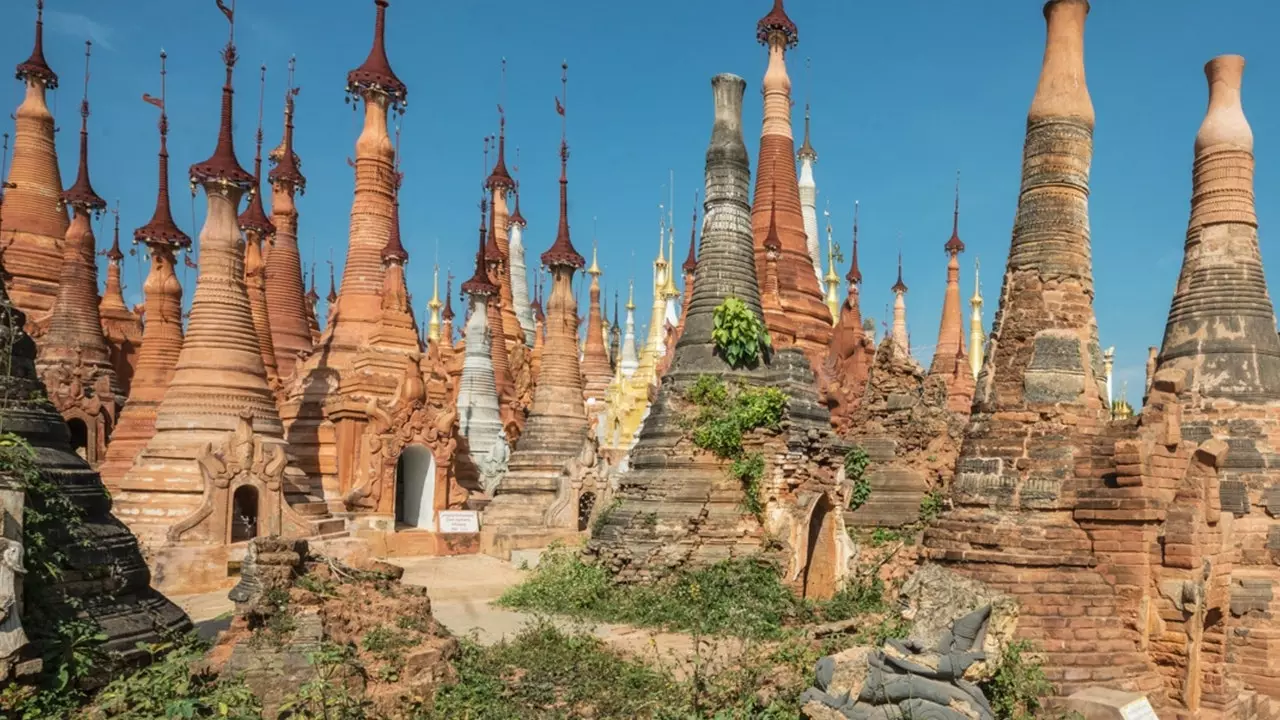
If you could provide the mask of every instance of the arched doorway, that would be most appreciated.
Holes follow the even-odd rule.
[[[230,526],[230,541],[233,543],[249,541],[258,535],[258,518],[259,513],[258,492],[253,486],[243,485],[235,489],[232,500],[232,514]]]
[[[90,455],[90,442],[88,426],[85,421],[79,418],[71,418],[67,423],[70,433],[70,441],[73,451],[78,455],[88,461],[92,462]]]
[[[803,576],[803,597],[813,599],[830,599],[836,592],[837,549],[835,533],[835,511],[825,492],[816,499],[809,518],[806,563]]]
[[[396,521],[420,529],[435,530],[434,500],[436,467],[434,457],[429,449],[420,445],[410,445],[404,449],[397,462],[396,475],[396,498],[395,509]]]

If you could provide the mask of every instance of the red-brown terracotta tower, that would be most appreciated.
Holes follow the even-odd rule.
[[[605,345],[604,322],[600,304],[601,289],[599,279],[602,272],[598,265],[596,249],[593,245],[592,263],[587,272],[590,276],[588,317],[584,349],[581,361],[584,389],[584,397],[590,417],[603,410],[605,393],[612,376],[607,350]]]
[[[119,388],[99,311],[95,237],[90,222],[106,208],[106,202],[95,192],[90,180],[88,157],[88,100],[90,43],[86,41],[85,88],[80,108],[81,119],[79,161],[76,182],[61,195],[63,203],[72,209],[73,217],[63,244],[63,256],[58,268],[61,281],[46,331],[39,341],[36,368],[49,393],[50,399],[72,428],[72,445],[95,468],[103,461],[108,439],[125,399]]]
[[[295,102],[299,89],[292,84],[295,61],[291,57],[289,65],[289,85],[285,97],[283,143],[268,156],[275,166],[268,174],[272,192],[271,211],[275,234],[265,265],[267,307],[272,343],[275,350],[277,370],[282,379],[291,379],[299,353],[309,353],[313,347],[312,329],[309,322],[310,312],[305,294],[303,273],[298,246],[298,214],[295,195],[305,193],[306,180],[300,170],[301,162],[293,146]]]
[[[260,96],[254,167],[254,182],[249,203],[238,219],[240,228],[245,237],[244,278],[260,354],[269,384],[274,389],[278,388],[279,380],[274,347],[268,314],[264,257],[264,244],[273,242],[276,228],[265,212],[262,202],[262,144],[263,140],[262,123],[265,95],[266,65],[260,67]]]
[[[757,163],[758,170],[752,207],[752,223],[756,246],[757,279],[763,291],[764,317],[775,347],[797,345],[806,352],[815,367],[819,365],[831,335],[831,312],[826,306],[809,255],[794,160],[795,152],[791,121],[790,81],[785,64],[785,51],[797,45],[798,29],[785,12],[782,0],[774,0],[773,9],[757,23],[757,40],[769,49],[769,60],[763,83],[764,117]],[[770,251],[767,245],[772,226],[777,237],[776,266],[776,294],[769,291],[775,280],[769,278]]]
[[[495,168],[486,180],[484,186],[489,192],[493,208],[485,246],[483,251],[485,267],[490,279],[499,289],[497,294],[486,303],[487,327],[491,338],[490,351],[496,387],[504,410],[504,419],[511,416],[510,405],[516,401],[516,393],[511,362],[508,321],[516,322],[515,327],[520,328],[511,309],[510,276],[507,270],[506,231],[502,230],[504,240],[500,246],[498,239],[499,227],[506,227],[505,195],[509,190],[510,177],[506,169],[500,152]],[[499,223],[499,209],[497,205],[503,203],[503,222]],[[489,145],[491,137],[486,142],[486,159]]]
[[[691,220],[690,240],[688,254],[681,267],[683,274],[684,297],[681,306],[680,319],[671,348],[674,348],[683,332],[694,289],[694,282],[697,266],[697,229],[698,225],[697,202],[697,195],[695,191],[694,208]],[[615,317],[616,315],[616,297],[615,299]]]
[[[551,247],[541,255],[542,264],[551,270],[553,281],[546,314],[546,339],[528,421],[511,457],[508,474],[501,480],[485,513],[481,539],[482,550],[502,555],[518,547],[545,547],[549,529],[558,518],[547,517],[556,500],[565,463],[581,451],[588,434],[588,424],[583,401],[583,381],[578,351],[578,314],[572,286],[574,272],[585,267],[585,260],[572,245],[568,223],[567,166],[569,151],[564,131],[565,103],[557,98],[556,107],[562,118],[560,209],[557,236]],[[577,530],[577,507],[572,508],[571,533]],[[567,64],[562,65],[562,83],[567,89]]]
[[[6,181],[13,185],[6,194],[6,207],[0,231],[0,245],[3,249],[7,284],[13,303],[27,314],[27,327],[44,329],[57,295],[61,276],[62,244],[68,229],[67,212],[59,200],[63,189],[56,153],[53,117],[46,102],[46,92],[58,88],[58,77],[48,65],[43,52],[43,0],[36,1],[35,47],[28,59],[17,66],[16,77],[25,84],[25,97],[15,113],[14,155],[12,169]]]
[[[107,341],[113,366],[122,392],[125,396],[129,394],[143,332],[142,322],[138,315],[126,305],[123,295],[121,263],[125,257],[119,246],[119,206],[113,211],[114,223],[112,246],[107,250],[99,253],[108,259],[106,284],[99,306],[104,335]]]
[[[862,277],[858,263],[858,224],[859,206],[855,201],[850,267],[845,277],[848,285],[847,295],[840,307],[840,315],[834,328],[823,371],[820,376],[823,396],[830,410],[832,423],[838,433],[844,434],[853,427],[853,414],[858,408],[866,388],[876,349],[873,341],[864,330],[860,310],[860,288]]]
[[[156,413],[172,378],[183,345],[182,289],[175,271],[177,253],[191,248],[191,239],[177,227],[171,213],[169,190],[169,158],[167,150],[168,123],[166,109],[166,54],[161,52],[161,92],[159,98],[144,94],[142,99],[160,109],[159,128],[160,144],[158,156],[159,177],[155,209],[149,222],[133,232],[134,243],[144,243],[150,257],[149,273],[144,284],[145,323],[131,388],[108,447],[105,461],[100,469],[105,484],[114,495],[137,455],[142,451],[155,433]]]
[[[256,339],[252,313],[244,281],[244,247],[236,216],[240,200],[255,187],[255,177],[239,165],[233,143],[233,70],[238,57],[234,42],[234,10],[218,3],[232,29],[222,55],[225,66],[219,137],[211,157],[189,168],[189,178],[204,188],[208,207],[200,239],[201,255],[186,337],[170,383],[157,412],[156,432],[121,482],[115,501],[117,512],[149,550],[156,586],[174,592],[197,592],[224,583],[230,544],[259,535],[300,536],[314,533],[319,528],[288,505],[286,493],[296,492],[305,479],[293,464],[283,437],[283,428]]]
[[[960,269],[958,255],[964,251],[964,245],[958,234],[959,192],[959,178],[957,174],[952,234],[944,246],[948,259],[945,291],[939,333],[929,374],[943,378],[948,390],[948,407],[954,412],[967,412],[971,403],[974,387],[972,375],[967,369],[967,359],[965,354],[962,303],[959,282]],[[962,364],[967,371],[957,371]]]

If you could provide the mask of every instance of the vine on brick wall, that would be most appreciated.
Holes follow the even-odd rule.
[[[788,400],[784,392],[775,388],[757,388],[734,384],[732,388],[717,376],[701,375],[684,395],[699,410],[688,422],[695,445],[731,463],[729,470],[731,476],[741,484],[743,491],[742,508],[759,518],[763,516],[763,501],[761,489],[765,466],[762,453],[746,453],[743,446],[744,434],[757,429],[779,430]]]

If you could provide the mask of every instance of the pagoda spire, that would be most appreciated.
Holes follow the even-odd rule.
[[[143,334],[143,328],[139,316],[128,307],[124,299],[121,262],[124,258],[119,242],[119,228],[120,220],[119,201],[112,210],[114,218],[112,243],[109,249],[99,253],[107,258],[107,279],[99,305],[99,312],[112,363],[123,395],[127,397],[131,391],[131,384]]]
[[[100,254],[107,258],[107,278],[99,311],[105,312],[108,308],[112,311],[122,310],[129,312],[124,300],[121,276],[121,262],[125,257],[120,247],[119,240],[119,227],[120,223],[119,208],[118,200],[116,206],[112,211],[113,217],[113,236],[111,246]]]
[[[943,303],[938,337],[929,373],[948,379],[955,375],[957,359],[964,351],[964,329],[961,293],[959,285],[960,266],[958,256],[966,249],[958,234],[958,225],[960,190],[960,174],[957,170],[956,179],[952,234],[943,247],[948,259]]]
[[[685,322],[693,295],[694,287],[694,280],[697,267],[697,257],[696,253],[698,220],[698,201],[699,193],[695,189],[690,230],[689,252],[682,266],[684,288],[679,321],[676,334],[674,339],[676,343],[683,334]]]
[[[16,76],[25,86],[24,97],[13,116],[15,123],[13,164],[7,176],[0,179],[9,185],[0,232],[0,242],[4,247],[4,267],[11,301],[27,315],[28,331],[46,327],[61,282],[62,244],[68,230],[67,208],[59,202],[63,189],[55,142],[55,120],[46,102],[46,92],[57,88],[60,81],[45,59],[43,41],[43,0],[36,3],[35,41],[31,56],[16,67]]]
[[[612,320],[610,321],[609,340],[609,357],[614,370],[619,368],[621,361],[621,347],[622,329],[619,323],[618,309],[620,304],[618,291],[615,288]]]
[[[274,388],[278,387],[279,377],[269,317],[264,260],[264,242],[270,242],[275,232],[275,227],[265,213],[262,202],[261,180],[266,64],[260,66],[260,86],[253,180],[249,203],[238,219],[240,228],[245,236],[244,279],[258,345],[268,382]]]
[[[87,424],[83,449],[85,458],[96,468],[104,461],[107,440],[114,426],[117,413],[124,400],[103,329],[99,305],[95,238],[90,221],[106,207],[106,203],[94,190],[90,181],[88,155],[89,90],[91,43],[86,41],[84,94],[81,103],[80,155],[76,182],[61,195],[62,202],[73,210],[73,218],[67,230],[59,272],[62,278],[50,317],[47,331],[39,343],[36,367],[54,405],[65,418],[78,417]]]
[[[841,318],[840,323],[856,334],[862,333],[862,321],[860,313],[860,286],[863,278],[858,265],[858,250],[859,240],[858,227],[860,203],[855,201],[852,233],[850,266],[845,278],[848,289],[841,311]]]
[[[521,357],[510,352],[516,343],[523,343],[526,339],[515,308],[509,241],[511,221],[508,209],[508,196],[515,188],[515,183],[506,166],[505,149],[505,118],[506,58],[501,60],[501,77],[499,102],[497,106],[499,123],[499,130],[496,141],[497,152],[495,165],[483,184],[489,192],[491,209],[488,260],[493,277],[500,288],[499,299],[488,309],[502,317],[491,319],[491,330],[504,338],[502,349],[515,359]],[[508,377],[512,377],[520,368],[508,367]],[[500,375],[499,384],[501,390],[504,381]],[[515,389],[512,381],[508,390]]]
[[[509,219],[509,229],[508,254],[512,301],[517,321],[524,335],[525,344],[531,347],[534,343],[534,318],[530,299],[523,236],[527,224],[520,210],[520,197],[519,182],[515,180],[513,189],[515,200],[515,208]],[[518,175],[520,151],[517,147],[517,162],[514,170]]]
[[[838,322],[840,302],[838,292],[840,279],[835,270],[835,256],[829,207],[823,210],[826,221],[827,249],[827,271],[823,279],[824,284],[827,288],[825,299],[831,314],[833,326]]]
[[[899,250],[898,257],[898,265],[897,280],[891,289],[894,294],[892,334],[895,350],[910,356],[910,347],[906,319],[905,296],[909,288],[903,281],[902,272],[902,254]]]
[[[816,209],[817,190],[812,167],[817,163],[818,156],[810,141],[811,108],[808,98],[812,89],[810,58],[806,58],[806,94],[803,143],[797,153],[800,166],[798,183],[800,200],[807,242],[807,248],[814,272],[820,283],[825,284],[825,278],[822,273],[821,251]]]
[[[798,345],[816,368],[825,352],[831,336],[831,314],[825,303],[821,282],[820,252],[810,253],[810,229],[813,243],[819,243],[816,209],[811,223],[807,226],[795,161],[796,154],[791,122],[791,82],[787,72],[785,53],[797,45],[798,33],[795,23],[787,16],[782,0],[775,0],[771,10],[757,23],[757,40],[768,49],[768,65],[763,80],[763,119],[757,163],[759,169],[752,205],[752,219],[757,279],[764,303],[764,319],[775,348]],[[775,266],[773,281],[766,278],[771,261]]]
[[[306,180],[300,169],[301,161],[294,147],[295,100],[301,89],[294,84],[296,58],[291,57],[288,66],[288,81],[284,99],[284,130],[281,144],[267,156],[276,165],[267,175],[271,190],[271,221],[275,230],[270,252],[266,254],[265,281],[268,315],[278,374],[282,379],[292,377],[299,354],[311,352],[313,344],[303,271],[298,245],[298,213],[295,194],[305,194]]]
[[[167,54],[160,52],[160,97],[144,94],[141,99],[159,109],[158,132],[159,136],[157,196],[154,212],[148,223],[133,232],[133,243],[145,245],[150,257],[150,268],[144,284],[145,322],[128,396],[109,444],[105,461],[100,469],[106,486],[114,493],[136,458],[156,432],[157,411],[171,382],[183,346],[182,303],[182,288],[176,273],[176,254],[190,247],[191,239],[175,225],[171,214],[168,179],[169,171],[166,75]]]
[[[429,311],[428,315],[427,340],[430,342],[439,342],[441,338],[441,321],[440,312],[443,305],[439,297],[438,287],[439,275],[439,267],[437,263],[433,268],[433,287],[432,296],[427,305]]]
[[[620,364],[623,375],[629,378],[635,371],[639,364],[639,360],[636,343],[634,312],[636,308],[634,301],[634,279],[629,281],[628,301],[625,306],[626,312],[625,328],[620,357]]]
[[[487,306],[500,292],[500,288],[492,282],[487,271],[485,259],[487,198],[481,195],[478,240],[474,275],[462,284],[461,291],[470,297],[470,307],[466,323],[466,346],[457,399],[459,434],[466,438],[472,461],[476,462],[485,456],[499,439],[503,425],[500,413],[500,404],[492,358],[491,344],[493,340],[488,324],[489,312]]]
[[[983,300],[980,289],[980,261],[975,257],[974,268],[974,293],[970,300],[971,312],[969,337],[970,347],[968,357],[972,374],[976,381],[984,360],[984,350],[985,340],[982,314]]]
[[[598,263],[598,241],[593,237],[591,264],[586,272],[590,275],[588,318],[583,352],[581,360],[581,370],[583,378],[583,395],[589,414],[598,412],[602,409],[605,395],[612,373],[609,362],[604,326],[605,320],[600,306],[601,294],[600,277],[602,273]]]

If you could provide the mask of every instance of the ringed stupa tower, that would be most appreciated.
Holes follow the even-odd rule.
[[[332,394],[345,382],[357,352],[368,345],[381,317],[384,267],[382,253],[392,232],[396,186],[395,149],[387,129],[388,111],[404,109],[408,89],[391,68],[385,46],[387,0],[374,0],[376,15],[371,49],[365,61],[347,74],[348,100],[364,103],[364,124],[355,146],[355,182],[348,247],[341,286],[315,350],[296,374],[281,409],[290,445],[314,487],[318,480],[326,499],[336,501],[352,478],[340,479],[339,474],[354,472],[349,463],[340,462],[336,427],[325,407]],[[358,445],[358,437],[341,439],[349,457]]]
[[[475,271],[472,277],[461,285],[461,291],[469,296],[469,307],[465,327],[465,346],[461,376],[456,397],[459,435],[464,437],[473,463],[489,453],[503,429],[499,398],[492,359],[491,344],[502,339],[490,330],[488,304],[497,300],[501,289],[491,279],[485,265],[486,229],[486,200],[483,196],[480,203],[479,245],[477,250]],[[447,326],[452,333],[451,286],[445,308]]]
[[[510,269],[511,289],[515,313],[520,327],[523,331],[525,344],[531,347],[534,343],[534,321],[529,291],[523,237],[527,222],[521,212],[519,187],[517,181],[513,190],[515,199],[514,209],[509,218],[509,232],[508,253]]]
[[[815,273],[821,283],[825,279],[822,274],[821,247],[816,210],[817,189],[812,167],[817,163],[818,155],[810,141],[810,106],[807,101],[805,106],[803,142],[796,154],[800,164],[798,184],[805,230],[808,253]]]
[[[790,82],[785,63],[785,51],[796,46],[798,39],[797,27],[786,14],[782,0],[774,0],[772,10],[757,23],[757,40],[768,48],[768,67],[763,80],[764,114],[757,162],[758,170],[752,207],[752,219],[758,284],[763,290],[764,316],[774,347],[798,346],[805,350],[813,365],[818,368],[830,338],[832,323],[809,250],[794,159],[796,154],[792,132]],[[771,261],[769,235],[774,224],[778,243],[776,254],[776,293],[772,292],[765,277]]]
[[[208,208],[200,239],[200,262],[186,336],[172,379],[157,412],[155,433],[122,481],[114,499],[118,513],[148,549],[156,587],[173,592],[201,592],[226,584],[226,562],[244,551],[233,549],[234,545],[260,535],[302,536],[341,529],[341,522],[301,516],[285,499],[306,481],[293,464],[258,345],[244,278],[244,246],[237,220],[237,206],[245,193],[254,191],[255,178],[238,164],[233,143],[233,72],[238,56],[234,42],[234,11],[219,4],[230,25],[229,40],[221,54],[225,67],[219,136],[212,156],[189,169],[190,180],[204,188]]]
[[[95,468],[104,460],[108,440],[125,397],[120,389],[103,329],[99,308],[95,237],[90,222],[106,208],[106,202],[95,192],[90,180],[88,156],[89,80],[90,43],[86,41],[84,95],[80,107],[81,121],[78,170],[75,183],[60,196],[63,204],[72,209],[73,217],[62,245],[62,258],[57,270],[61,279],[46,331],[38,344],[36,367],[54,405],[67,421],[72,431],[72,445]]]
[[[275,389],[279,382],[276,358],[269,321],[264,259],[264,245],[273,242],[276,228],[265,212],[262,202],[261,174],[263,133],[262,124],[265,95],[266,65],[260,67],[260,95],[254,166],[254,185],[248,205],[237,220],[246,240],[244,263],[245,283],[250,305],[256,337],[269,384]]]
[[[183,345],[182,288],[176,273],[176,254],[190,248],[192,239],[177,227],[171,213],[169,190],[169,158],[167,150],[168,123],[166,109],[166,53],[160,55],[161,65],[161,90],[159,98],[144,94],[143,99],[160,109],[159,129],[160,143],[158,158],[159,177],[155,208],[149,223],[133,231],[134,244],[145,244],[150,259],[149,272],[144,284],[145,324],[131,389],[107,449],[106,458],[100,469],[104,483],[114,495],[120,482],[155,433],[157,410],[171,381]]]
[[[107,278],[99,305],[99,311],[112,362],[122,394],[129,394],[143,334],[142,320],[126,303],[123,296],[122,269],[121,265],[125,256],[119,245],[119,204],[113,211],[114,221],[112,245],[108,250],[99,253],[107,258]]]
[[[895,351],[909,356],[911,351],[909,335],[907,326],[905,297],[909,289],[902,279],[902,255],[899,251],[898,260],[897,279],[891,290],[894,295],[893,312],[892,336]]]
[[[974,293],[969,301],[971,308],[969,336],[969,358],[971,373],[975,381],[979,375],[984,359],[985,336],[982,315],[983,300],[980,288],[980,263],[976,257],[974,270],[975,278]]]
[[[589,416],[593,416],[601,410],[606,390],[612,377],[612,373],[606,348],[603,315],[600,305],[601,289],[599,279],[602,273],[597,260],[597,249],[593,246],[592,262],[587,272],[590,277],[588,318],[584,350],[581,362],[584,387],[584,396]]]
[[[501,289],[500,293],[502,320],[501,328],[508,353],[513,343],[524,341],[523,330],[515,312],[509,249],[509,230],[511,223],[507,202],[508,195],[515,190],[515,183],[505,164],[505,112],[499,104],[499,117],[500,123],[497,143],[497,157],[493,170],[486,179],[485,186],[490,192],[491,216],[491,228],[489,242],[498,252],[491,254],[487,259]],[[505,88],[505,58],[503,64],[503,84]]]
[[[578,529],[578,502],[567,502],[561,480],[567,461],[581,453],[588,436],[588,421],[583,400],[583,380],[578,351],[578,315],[573,290],[573,275],[586,264],[571,242],[568,218],[567,165],[569,150],[565,129],[565,107],[567,103],[567,63],[561,66],[565,100],[557,99],[557,109],[562,119],[560,195],[558,231],[553,245],[541,255],[542,264],[552,271],[552,287],[546,310],[546,338],[539,375],[526,425],[510,458],[508,472],[498,485],[492,503],[485,509],[481,532],[481,551],[507,558],[513,549],[542,547],[562,533],[575,534]]]
[[[282,380],[292,377],[299,354],[308,353],[314,348],[298,244],[298,214],[295,195],[305,193],[306,180],[301,171],[301,161],[293,146],[295,102],[299,89],[292,84],[296,61],[291,57],[289,64],[289,82],[285,97],[283,139],[281,145],[271,152],[267,158],[276,165],[268,174],[272,192],[271,204],[272,224],[275,228],[274,240],[265,261],[265,280],[266,300],[272,345],[275,351],[277,371]]]
[[[58,293],[62,267],[62,244],[68,229],[67,213],[60,200],[63,189],[55,146],[55,123],[46,101],[46,92],[58,88],[58,76],[48,65],[43,52],[43,0],[37,0],[34,47],[29,58],[16,66],[16,78],[25,84],[25,95],[15,114],[14,156],[11,171],[4,181],[12,184],[5,196],[5,210],[0,227],[0,236],[8,287],[13,304],[26,313],[28,328],[44,329]]]

